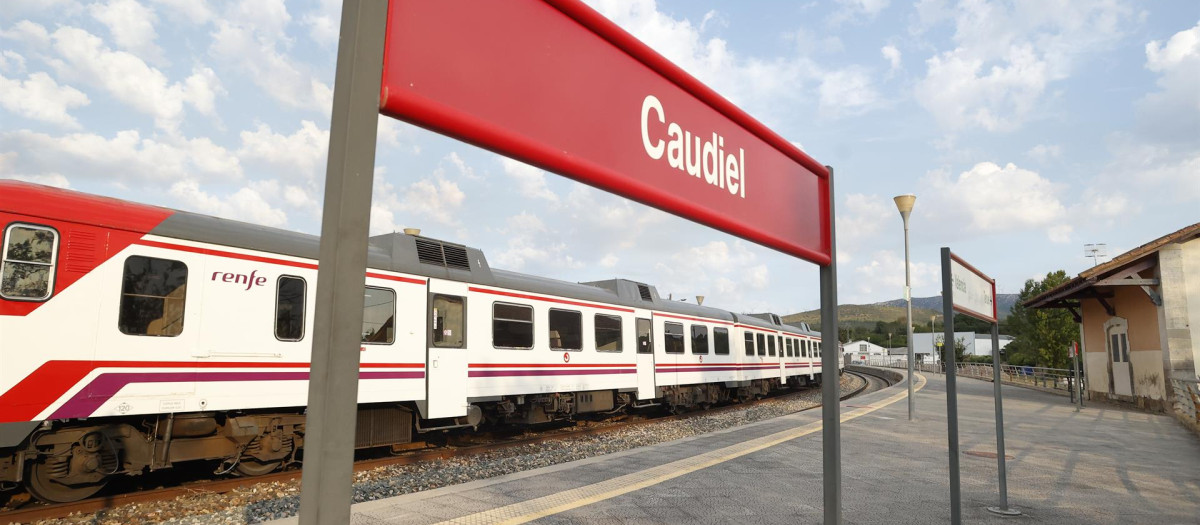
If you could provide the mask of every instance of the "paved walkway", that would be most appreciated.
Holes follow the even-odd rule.
[[[467,484],[355,505],[353,523],[372,524],[478,523],[601,524],[668,523],[818,523],[822,520],[820,410],[815,410],[660,445]],[[1024,513],[1020,518],[1004,518],[987,513],[985,507],[997,504],[996,459],[964,455],[961,461],[963,511],[966,522],[1113,523],[1200,524],[1200,441],[1171,418],[1091,404],[1079,413],[1061,396],[1009,386],[1004,387],[1010,503]],[[927,373],[917,397],[917,422],[908,422],[903,384],[843,403],[843,487],[846,523],[948,523],[949,496],[944,377]],[[963,378],[958,384],[962,451],[995,452],[992,384]]]

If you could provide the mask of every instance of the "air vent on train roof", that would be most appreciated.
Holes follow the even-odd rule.
[[[648,286],[643,284],[637,284],[640,296],[643,300],[648,301],[652,301],[653,299],[650,290]]]
[[[469,260],[465,247],[448,245],[433,240],[418,238],[415,240],[419,261],[428,264],[471,271]]]

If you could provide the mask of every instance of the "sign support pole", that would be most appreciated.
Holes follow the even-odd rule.
[[[945,354],[944,363],[946,370],[946,390],[950,485],[951,499],[951,522],[956,525],[962,524],[961,505],[960,470],[959,465],[960,455],[957,404],[956,371],[956,355],[954,336],[953,280],[951,274],[950,248],[942,247],[941,252],[943,299],[944,331],[943,349]]]
[[[987,510],[993,513],[1006,516],[1014,516],[1022,514],[1017,509],[1009,509],[1007,489],[1006,459],[1002,402],[1002,386],[1000,370],[999,347],[999,335],[998,322],[992,324],[993,381],[994,385],[997,450],[998,482],[1000,501],[999,507],[988,507]]]
[[[1070,352],[1070,371],[1075,377],[1075,410],[1077,413],[1084,404],[1084,384],[1079,383],[1079,346],[1077,343],[1073,352]]]
[[[342,9],[319,252],[319,262],[309,387],[299,524],[350,523],[353,456],[356,424],[363,295],[364,291],[380,90],[388,0],[345,0]]]
[[[830,242],[830,264],[820,267],[822,355],[822,425],[824,523],[828,525],[841,525],[843,520],[842,509],[840,406],[840,380],[838,362],[840,355],[838,341],[836,255],[836,234],[834,208],[835,202],[833,168],[828,166],[830,174],[828,178],[828,211]]]

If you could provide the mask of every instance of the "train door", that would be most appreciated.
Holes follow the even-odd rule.
[[[468,359],[466,326],[467,304],[467,285],[463,283],[442,281],[429,279],[427,347],[427,379],[426,418],[460,417],[467,415],[467,377]]]
[[[635,323],[636,329],[637,345],[636,350],[638,399],[645,400],[657,397],[657,392],[655,386],[655,368],[652,321],[645,318],[637,318]]]

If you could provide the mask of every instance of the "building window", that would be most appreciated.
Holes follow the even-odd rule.
[[[458,296],[434,295],[432,300],[433,312],[432,318],[433,328],[431,338],[435,347],[452,348],[465,348],[465,298]]]
[[[766,342],[765,334],[760,333],[756,334],[757,340],[757,354],[760,356],[765,356],[767,347]]]
[[[277,300],[275,322],[275,335],[277,339],[284,341],[298,341],[304,338],[306,294],[306,283],[302,278],[289,276],[281,276],[277,283]]]
[[[622,319],[618,316],[600,314],[596,314],[594,318],[595,328],[595,335],[596,349],[599,351],[622,352]]]
[[[641,354],[652,354],[653,352],[651,337],[652,327],[652,320],[640,318],[636,320],[636,327],[638,343],[637,353]]]
[[[533,317],[533,308],[529,306],[497,302],[493,304],[493,346],[499,348],[529,349],[533,347],[533,336],[534,332]]]
[[[744,335],[745,354],[749,356],[755,356],[755,343],[754,334],[748,331]]]
[[[664,344],[666,353],[677,354],[683,354],[685,343],[684,345],[683,325],[680,323],[674,323],[668,322],[664,324]]]
[[[550,349],[555,350],[582,350],[582,314],[577,311],[550,309],[549,314],[549,333]]]
[[[131,335],[174,337],[179,335],[183,330],[188,268],[184,262],[140,256],[132,256],[125,260],[118,326],[123,333]]]
[[[709,354],[708,331],[708,327],[701,325],[691,325],[692,339],[692,354]]]
[[[366,287],[364,291],[364,309],[361,336],[361,342],[365,344],[393,344],[395,337],[394,317],[395,313],[395,291],[386,288]]]
[[[714,354],[719,355],[730,355],[729,332],[727,328],[718,328],[713,328],[713,338]]]
[[[14,224],[7,228],[2,259],[0,263],[0,297],[8,299],[42,301],[47,299],[51,296],[57,256],[58,235],[56,231],[47,227],[22,224]]]

